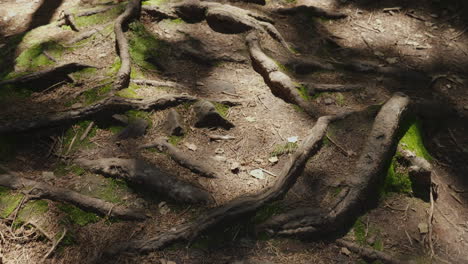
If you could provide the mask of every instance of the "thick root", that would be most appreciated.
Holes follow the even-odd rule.
[[[274,186],[255,195],[245,196],[240,197],[226,204],[211,210],[201,216],[193,222],[182,225],[155,237],[144,239],[123,242],[114,246],[106,251],[106,255],[113,255],[127,251],[148,252],[157,250],[177,241],[191,241],[200,235],[204,231],[221,223],[226,224],[240,217],[254,212],[266,204],[275,200],[282,198],[295,182],[297,178],[301,175],[308,159],[319,151],[328,126],[332,121],[346,117],[349,113],[336,116],[326,116],[319,118],[317,122],[304,142],[293,155],[290,160],[283,168]]]
[[[153,143],[144,145],[139,148],[150,148],[154,147],[162,152],[166,153],[175,161],[182,166],[192,171],[193,172],[205,177],[212,178],[217,178],[217,173],[207,164],[197,160],[186,154],[163,139],[158,139]]]
[[[211,195],[202,189],[177,179],[176,177],[153,166],[143,161],[130,159],[107,158],[107,159],[90,160],[82,159],[78,159],[76,162],[82,166],[96,173],[100,173],[110,177],[120,178],[132,183],[139,185],[149,190],[165,196],[179,202],[210,204],[214,202],[214,200]]]
[[[378,187],[383,181],[383,177],[389,161],[395,152],[398,139],[398,133],[400,125],[406,115],[410,101],[408,97],[402,94],[397,93],[392,98],[387,101],[378,114],[372,128],[371,132],[369,136],[354,170],[353,177],[348,180],[347,186],[343,189],[338,196],[338,201],[334,207],[328,212],[324,213],[314,208],[302,208],[296,209],[288,213],[278,215],[272,218],[265,223],[259,226],[259,230],[266,230],[270,233],[284,235],[323,235],[338,231],[351,224],[366,207],[366,201],[375,200],[371,197],[376,194]]]
[[[128,23],[132,19],[139,16],[140,10],[141,0],[130,0],[127,5],[125,11],[116,19],[114,27],[114,31],[116,40],[116,44],[118,52],[121,62],[121,66],[117,74],[117,77],[114,86],[115,90],[120,90],[124,88],[128,87],[130,80],[131,64],[130,59],[129,46],[128,41],[125,36],[123,30],[124,25]]]
[[[140,210],[128,208],[110,203],[96,198],[89,197],[68,189],[53,186],[43,183],[19,177],[9,174],[0,174],[0,185],[15,190],[30,190],[28,193],[36,198],[43,198],[61,202],[67,202],[87,211],[91,211],[104,216],[108,215],[122,219],[135,220],[141,220],[146,218],[144,212]]]

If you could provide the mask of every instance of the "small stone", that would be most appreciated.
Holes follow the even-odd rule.
[[[333,99],[329,98],[325,98],[324,101],[325,105],[330,105],[334,103]]]
[[[345,247],[342,247],[340,251],[340,253],[345,255],[348,256],[352,253]]]
[[[255,163],[256,162],[259,164],[263,163],[263,160],[259,158],[255,159]]]
[[[190,143],[186,143],[184,144],[189,150],[194,151],[198,150],[197,149],[197,146],[194,144]]]
[[[265,176],[262,170],[260,169],[256,169],[251,171],[250,172],[249,174],[254,177],[258,179],[265,179]]]
[[[279,161],[277,156],[275,156],[268,159],[269,162],[274,164],[278,162]]]
[[[423,223],[419,223],[418,226],[418,227],[420,234],[424,234],[428,233],[428,227],[427,223],[421,222]]]
[[[287,140],[289,143],[296,143],[298,140],[298,136],[291,136],[293,137],[288,137]]]
[[[199,86],[204,86],[204,83],[202,82],[196,82],[196,85]]]

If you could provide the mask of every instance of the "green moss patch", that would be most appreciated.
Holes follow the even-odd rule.
[[[61,204],[57,206],[60,210],[66,214],[66,216],[65,220],[68,222],[79,225],[80,226],[84,226],[88,224],[97,222],[100,219],[96,214],[92,213],[86,212],[72,205],[66,204]]]
[[[129,87],[121,90],[116,93],[118,96],[126,98],[134,99],[141,98],[137,93],[136,90],[139,89],[139,86],[135,84],[131,83],[130,83]]]
[[[429,161],[432,160],[432,157],[424,146],[422,134],[422,125],[420,121],[416,119],[408,121],[407,127],[408,127],[404,135],[400,140],[399,145],[404,149],[409,150],[413,152],[418,156],[423,158]]]
[[[279,156],[285,154],[293,153],[298,147],[298,144],[296,143],[289,142],[283,145],[276,145],[274,149],[270,154],[270,156],[274,157],[275,156]]]
[[[296,87],[298,90],[300,95],[303,99],[308,100],[311,98],[308,91],[307,87],[304,86],[304,85],[297,83],[296,82]]]
[[[173,145],[176,146],[177,146],[180,141],[185,137],[183,136],[177,136],[173,135],[169,137],[168,142]]]
[[[149,70],[158,70],[158,60],[161,60],[164,54],[168,54],[170,51],[170,47],[157,39],[154,35],[147,31],[143,24],[139,22],[134,22],[129,25],[130,29],[128,40],[129,40],[129,50],[133,63],[144,69]]]
[[[229,111],[229,106],[226,105],[221,103],[213,102],[212,102],[216,110],[222,117],[226,118],[227,117],[228,109]]]
[[[169,0],[147,0],[142,2],[142,5],[151,5],[160,6],[169,2]]]
[[[397,160],[397,157],[394,157],[387,172],[387,174],[384,185],[384,193],[392,192],[403,193],[408,193],[408,194],[412,192],[412,184],[407,171],[406,172],[406,168],[402,167]]]
[[[129,122],[131,122],[136,118],[140,118],[146,120],[148,123],[148,128],[150,128],[152,127],[152,123],[151,114],[147,112],[143,111],[133,110],[129,110],[131,111],[127,111],[126,114],[129,118]]]
[[[93,144],[88,140],[96,134],[97,128],[96,126],[93,126],[85,139],[81,142],[80,138],[83,134],[91,122],[92,121],[82,121],[69,128],[65,133],[63,143],[64,148],[62,151],[66,152],[70,149],[68,153],[72,153],[78,149],[91,147]],[[74,138],[75,139],[71,148],[70,146]]]
[[[372,244],[370,246],[376,250],[381,251],[383,250],[383,241],[381,237],[381,233],[379,229],[372,225],[366,226],[361,217],[357,219],[352,229],[353,234],[355,239],[357,243],[363,246],[367,246],[368,242],[367,241],[370,237],[374,237]]]
[[[16,66],[22,71],[33,70],[47,65],[51,65],[55,63],[46,56],[43,52],[46,52],[56,59],[59,59],[64,52],[65,48],[56,42],[54,41],[47,41],[37,44],[33,45],[22,52],[16,59]]]
[[[55,176],[61,177],[70,174],[68,173],[73,173],[74,175],[78,175],[78,176],[82,175],[86,173],[85,169],[73,164],[74,165],[67,165],[67,164],[62,162],[58,164],[57,164],[53,170]]]
[[[21,223],[26,222],[30,219],[36,217],[40,217],[48,211],[49,207],[48,202],[45,200],[37,200],[29,202],[19,211],[17,219],[18,219],[18,223]]]
[[[6,218],[11,214],[12,214],[19,204],[24,195],[10,191],[9,189],[0,186],[0,218]]]
[[[122,203],[123,199],[122,198],[126,195],[125,194],[129,192],[129,189],[125,182],[125,181],[117,179],[107,178],[106,177],[104,184],[104,186],[100,186],[97,190],[93,191],[93,195],[97,198],[99,198],[109,202],[116,203]]]
[[[115,19],[116,18],[125,10],[125,3],[121,3],[115,7],[105,12],[96,14],[89,16],[76,17],[75,22],[76,26],[80,29],[91,26],[101,24],[103,24]]]
[[[112,84],[107,84],[102,86],[101,86],[84,92],[82,96],[84,101],[85,105],[89,105],[106,98],[107,93],[112,90]]]

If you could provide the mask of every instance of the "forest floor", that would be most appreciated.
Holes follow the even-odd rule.
[[[228,130],[223,129],[195,128],[193,105],[188,103],[168,109],[148,112],[130,111],[125,115],[145,119],[149,125],[144,136],[119,141],[115,136],[125,128],[114,119],[78,121],[71,125],[0,136],[0,167],[23,177],[69,189],[117,204],[145,210],[148,219],[140,222],[118,220],[89,213],[68,204],[47,200],[22,202],[23,193],[0,188],[0,219],[17,215],[14,223],[0,222],[0,263],[38,263],[62,234],[66,233],[46,263],[92,263],[107,246],[119,241],[156,234],[193,219],[208,207],[182,204],[139,189],[124,182],[90,172],[74,163],[77,158],[95,159],[115,157],[142,159],[209,192],[218,206],[244,194],[253,194],[272,185],[291,154],[306,137],[316,121],[301,109],[273,95],[263,79],[252,67],[244,34],[224,34],[213,31],[206,22],[191,24],[179,19],[165,19],[158,22],[143,12],[139,21],[131,22],[126,33],[132,59],[132,79],[169,80],[181,84],[186,89],[132,84],[116,94],[126,98],[141,99],[170,94],[187,94],[215,101],[222,97],[243,102],[237,107],[215,103],[217,111],[236,126]],[[300,83],[360,84],[361,88],[354,91],[305,95],[322,113],[332,114],[382,104],[396,91],[403,92],[411,97],[436,101],[444,107],[432,110],[441,118],[411,120],[400,144],[431,162],[438,184],[437,197],[432,211],[430,202],[413,191],[406,167],[396,157],[392,161],[377,205],[358,219],[345,237],[349,240],[415,263],[468,263],[468,257],[468,100],[468,35],[463,10],[457,1],[420,1],[413,3],[401,0],[371,1],[297,0],[298,3],[309,3],[346,14],[347,18],[336,20],[322,19],[305,16],[281,16],[268,13],[267,8],[295,4],[291,1],[269,0],[265,6],[236,2],[230,4],[274,17],[275,25],[295,51],[294,56],[267,35],[260,38],[264,52],[276,60],[283,70]],[[120,64],[116,51],[112,22],[125,8],[126,2],[70,0],[50,1],[50,6],[43,8],[42,1],[2,0],[0,4],[0,81],[61,64],[75,62],[95,66],[69,74],[73,80],[63,81],[56,85],[34,83],[19,87],[7,85],[0,87],[0,123],[90,105],[106,97]],[[190,244],[180,244],[144,255],[122,254],[108,263],[240,263],[367,263],[358,255],[350,252],[332,241],[313,241],[255,235],[254,227],[271,216],[304,205],[325,208],[331,206],[350,174],[372,125],[375,113],[366,111],[334,124],[329,128],[322,150],[310,159],[303,174],[284,199],[267,206],[252,217],[207,233]],[[299,74],[292,70],[299,59],[318,58],[323,61],[343,62],[355,59],[420,71],[431,77],[433,81],[425,83],[379,74],[360,74],[352,72],[319,70],[309,74]],[[168,156],[151,149],[142,150],[137,147],[162,136],[168,137],[169,142],[194,158],[209,164],[218,174],[218,178],[204,178],[179,165]],[[80,32],[56,24],[62,10],[74,13],[111,6],[105,13],[74,18]],[[168,135],[164,127],[166,117],[172,108],[179,112],[186,134],[182,136]],[[68,44],[79,33],[102,25],[101,31],[78,43]],[[212,141],[208,135],[231,135],[233,140]],[[142,1],[144,5],[164,5],[170,2],[165,0]],[[428,214],[433,212],[432,235],[428,238]],[[435,255],[431,257],[428,240],[432,240]],[[80,139],[92,121],[91,131]],[[450,116],[443,114],[450,108]]]

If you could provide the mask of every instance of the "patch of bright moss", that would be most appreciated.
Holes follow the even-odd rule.
[[[226,118],[227,117],[228,109],[229,111],[229,106],[226,105],[221,103],[213,102],[212,102],[216,110],[222,117]]]
[[[281,71],[285,73],[290,73],[291,71],[283,64],[277,61],[272,59],[276,64],[280,70]]]
[[[94,25],[103,24],[112,20],[116,18],[124,11],[126,3],[122,3],[105,12],[96,14],[89,16],[76,17],[75,20],[75,25],[80,29],[90,26]]]
[[[61,204],[57,206],[60,210],[66,214],[66,220],[67,220],[72,223],[76,224],[80,226],[84,226],[88,224],[97,222],[100,219],[96,214],[92,213],[86,212],[72,205],[66,204]]]
[[[362,245],[365,245],[366,241],[366,226],[362,220],[361,218],[358,218],[355,223],[353,227],[353,230],[354,236],[357,242]]]
[[[54,41],[47,41],[37,44],[33,45],[22,52],[16,59],[16,65],[21,71],[31,70],[47,65],[51,65],[55,63],[51,60],[44,54],[44,50],[48,53],[53,57],[57,59],[61,56],[65,48],[56,42]]]
[[[87,68],[71,73],[71,76],[77,80],[83,80],[88,79],[96,75],[97,69],[95,68]]]
[[[171,23],[176,24],[181,24],[185,23],[182,19],[178,18],[176,19],[172,19],[171,20],[170,19]]]
[[[173,145],[175,146],[185,137],[183,136],[177,136],[173,135],[169,137],[168,142]]]
[[[309,101],[310,97],[307,87],[301,84],[297,83],[296,82],[296,87],[299,91],[300,96],[304,99]]]
[[[169,46],[165,45],[154,36],[154,35],[147,31],[143,24],[139,22],[132,22],[129,26],[131,30],[130,31],[128,41],[129,39],[129,50],[133,63],[144,69],[151,70],[157,70],[157,60],[161,58],[162,55],[168,53]]]
[[[132,83],[130,83],[129,87],[121,90],[116,93],[118,96],[126,98],[134,99],[141,98],[136,92],[136,88],[137,90],[139,87],[139,86]]]
[[[123,126],[110,126],[109,128],[108,126],[108,130],[112,132],[113,134],[117,134],[121,132],[124,128]]]
[[[142,2],[142,5],[151,5],[160,6],[164,4],[169,2],[169,0],[147,0]]]
[[[296,143],[288,142],[288,143],[281,145],[276,145],[274,149],[270,154],[270,156],[279,156],[285,154],[293,153],[298,147],[298,144]]]
[[[422,132],[422,125],[420,121],[414,119],[409,121],[408,128],[398,144],[404,149],[409,150],[413,152],[418,156],[424,158],[429,161],[432,160],[432,157],[427,150],[424,145],[421,130]]]
[[[394,157],[387,172],[387,174],[384,185],[384,193],[392,192],[403,193],[412,193],[412,185],[411,181],[407,172],[404,172],[399,169],[399,165],[396,157]]]
[[[0,187],[0,218],[7,218],[17,207],[21,201],[23,197],[23,195],[18,193],[15,193],[4,187]]]
[[[337,105],[342,106],[346,105],[345,104],[345,96],[341,93],[336,93],[335,96],[336,101]]]
[[[49,209],[47,200],[36,200],[34,201],[29,202],[19,211],[17,219],[18,219],[18,223],[25,222],[29,219],[33,217],[39,217],[46,213]]]
[[[112,203],[120,203],[123,201],[122,198],[123,197],[125,192],[128,192],[128,188],[125,182],[122,180],[110,178],[106,178],[106,183],[103,188],[99,188],[96,192],[95,195],[96,197]]]

